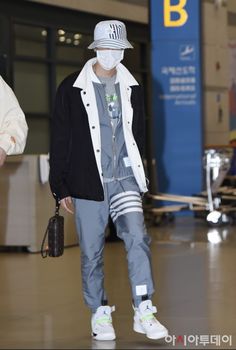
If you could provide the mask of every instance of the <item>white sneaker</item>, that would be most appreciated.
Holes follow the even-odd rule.
[[[151,300],[146,300],[142,302],[141,302],[137,308],[134,308],[135,313],[134,315],[134,319],[133,330],[136,332],[144,334],[149,338],[152,339],[159,339],[168,336],[168,331],[156,318],[156,317],[152,314],[157,312],[157,310],[155,306],[153,306]]]
[[[97,308],[96,313],[93,314],[91,319],[92,335],[94,339],[99,340],[114,340],[116,337],[114,329],[112,324],[112,320],[111,313],[116,310],[114,306],[110,307],[111,306],[101,306]]]

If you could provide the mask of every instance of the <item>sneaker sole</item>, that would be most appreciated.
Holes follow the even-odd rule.
[[[93,339],[100,341],[104,341],[108,340],[106,341],[114,340],[116,339],[116,335],[111,333],[106,333],[108,334],[100,334],[94,335],[92,334]]]
[[[134,323],[133,328],[134,331],[141,334],[146,334],[144,330],[143,332],[143,329],[136,323]]]
[[[152,334],[154,335],[150,334],[146,334],[147,338],[156,340],[164,338],[168,336],[168,331],[165,331],[161,332],[157,334]]]
[[[168,336],[168,331],[164,331],[160,332],[157,334],[158,333],[152,334],[148,334],[142,329],[141,329],[139,325],[135,324],[134,323],[133,330],[136,332],[141,334],[145,334],[147,338],[151,339],[155,339],[155,340],[159,339],[164,338],[167,336]]]

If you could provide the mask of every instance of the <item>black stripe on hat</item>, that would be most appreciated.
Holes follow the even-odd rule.
[[[123,26],[119,25],[119,37],[122,38],[122,27]]]
[[[122,26],[120,25],[114,24],[110,24],[110,28],[112,29],[112,33],[108,36],[112,39],[121,39],[122,37]]]

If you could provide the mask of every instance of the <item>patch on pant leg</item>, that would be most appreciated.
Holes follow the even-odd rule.
[[[147,295],[147,285],[137,285],[136,288],[136,295],[138,296]]]
[[[123,160],[126,168],[127,167],[131,167],[131,163],[129,157],[124,157]]]

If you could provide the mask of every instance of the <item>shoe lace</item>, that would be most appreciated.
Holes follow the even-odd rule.
[[[141,316],[141,320],[142,322],[145,321],[155,321],[156,319],[154,315],[152,314],[154,313],[151,313],[147,314],[143,315],[145,316]]]
[[[99,326],[104,326],[112,323],[110,316],[106,315],[107,316],[103,316],[96,319],[96,324],[101,325]]]
[[[106,313],[106,311],[104,311],[102,315],[100,317],[98,316],[95,321],[96,323],[97,324],[103,326],[104,326],[108,325],[112,323],[112,319],[111,318],[110,313]]]

